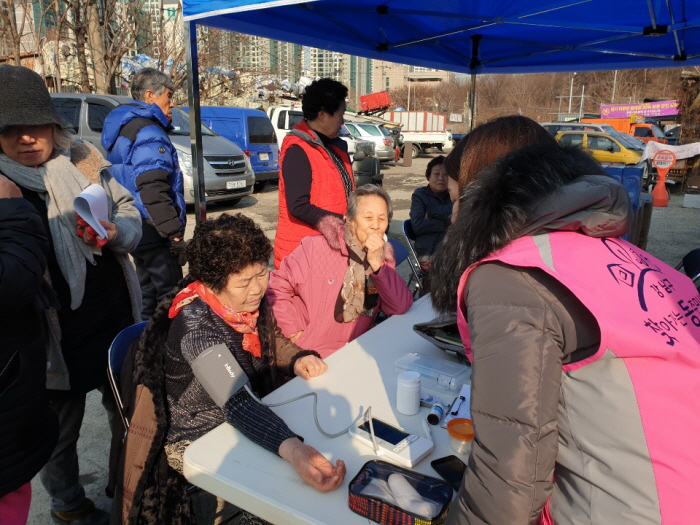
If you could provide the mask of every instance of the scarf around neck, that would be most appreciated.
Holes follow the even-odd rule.
[[[84,297],[87,262],[94,265],[95,260],[92,248],[76,235],[77,215],[74,208],[74,199],[91,183],[71,161],[68,154],[59,153],[53,155],[47,162],[38,167],[27,167],[12,160],[4,154],[0,154],[0,172],[25,189],[36,192],[46,203],[49,228],[58,265],[69,287],[71,298],[71,309],[76,310],[81,304]]]
[[[344,278],[335,307],[335,321],[344,323],[351,322],[363,315],[371,315],[378,301],[377,291],[372,279],[372,269],[366,258],[366,252],[346,224],[344,231],[344,241],[348,249],[349,265]],[[381,259],[384,260],[384,252]]]
[[[200,281],[194,281],[176,295],[169,310],[169,318],[174,318],[184,306],[199,298],[203,301],[229,326],[235,331],[243,334],[243,349],[260,359],[262,354],[260,340],[257,328],[257,320],[259,316],[259,310],[252,312],[237,312],[225,305]]]

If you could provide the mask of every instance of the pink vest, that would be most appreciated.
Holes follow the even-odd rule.
[[[561,410],[566,416],[572,439],[560,439],[560,456],[569,457],[561,450],[575,441],[576,454],[603,465],[602,473],[587,475],[597,469],[583,466],[578,474],[591,484],[584,483],[575,490],[595,492],[600,489],[600,500],[593,494],[590,499],[599,502],[609,498],[608,509],[615,508],[619,501],[633,508],[638,505],[648,509],[649,523],[700,523],[695,502],[700,492],[700,295],[690,279],[642,250],[619,238],[593,238],[572,231],[519,238],[497,253],[469,267],[462,276],[458,290],[459,304],[458,323],[467,354],[471,360],[470,338],[465,313],[467,282],[471,271],[482,262],[497,261],[516,267],[538,267],[565,285],[593,314],[601,328],[601,345],[592,357],[563,366],[562,397],[577,402],[579,394],[590,396],[589,405],[582,401],[578,407],[568,404]],[[565,493],[570,487],[553,495],[552,504],[554,521],[569,522],[562,510],[558,521],[556,507],[570,502]],[[631,459],[617,453],[628,448],[636,450]],[[640,459],[639,475],[632,464]],[[597,412],[597,417],[608,421],[597,421],[590,413]],[[606,397],[606,390],[616,391],[615,395]],[[645,462],[651,466],[645,479]],[[603,510],[598,518],[606,518]]]

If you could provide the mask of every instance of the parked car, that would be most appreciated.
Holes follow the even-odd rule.
[[[557,122],[553,123],[541,123],[542,126],[554,136],[561,131],[590,131],[606,133],[621,142],[627,147],[635,150],[639,149],[643,150],[645,147],[645,143],[629,134],[618,131],[609,124],[572,122]]]
[[[606,133],[589,131],[564,131],[556,134],[555,138],[562,144],[568,145],[579,146],[586,150],[596,159],[603,164],[634,165],[638,165],[644,168],[643,179],[646,179],[648,172],[648,165],[640,161],[643,153],[643,148],[639,147],[634,147],[620,140],[616,137]]]
[[[346,120],[345,125],[352,135],[359,139],[372,141],[375,145],[375,153],[381,162],[395,161],[395,155],[394,138],[386,127],[378,124],[358,122],[347,122]]]
[[[379,160],[376,155],[374,142],[359,140],[349,132],[345,126],[341,126],[340,136],[347,144],[355,181],[357,186],[368,183],[372,183],[381,186],[383,179],[379,164]],[[302,111],[288,106],[273,106],[268,109],[268,115],[276,134],[279,146],[293,127],[301,121],[303,117]],[[356,152],[361,150],[362,154],[357,157]]]
[[[236,202],[253,192],[255,177],[250,161],[239,147],[229,140],[216,134],[206,126],[202,125],[202,137],[205,193],[207,201],[229,201]],[[64,120],[71,124],[78,137],[93,144],[104,154],[101,142],[101,134],[105,119],[111,110],[120,105],[134,102],[127,96],[62,93],[51,94],[52,102]],[[192,158],[190,146],[190,136],[189,115],[177,106],[172,113],[173,130],[169,134],[171,141],[177,150],[179,163],[184,177],[184,195],[186,204],[194,204],[194,188],[192,174]]]
[[[201,106],[201,122],[215,132],[231,141],[240,147],[249,158],[255,174],[256,183],[278,180],[279,176],[279,148],[274,128],[268,116],[262,111],[257,109],[217,106]],[[186,112],[189,108],[183,108]]]

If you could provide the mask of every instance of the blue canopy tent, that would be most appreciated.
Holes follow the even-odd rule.
[[[261,36],[361,56],[419,66],[473,74],[556,72],[670,67],[700,65],[700,0],[443,0],[430,2],[423,0],[183,0],[183,16],[190,33],[188,58],[191,129],[198,130],[199,108],[196,61],[195,24]],[[205,218],[203,183],[201,179],[201,144],[193,139],[193,156],[199,160],[195,173],[195,202],[200,204],[198,220]],[[475,81],[471,82],[470,108],[473,113]]]

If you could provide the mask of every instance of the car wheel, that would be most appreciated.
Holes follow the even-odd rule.
[[[269,185],[269,181],[258,181],[260,182],[255,182],[254,187],[254,193],[258,193],[263,192],[267,189]]]
[[[242,198],[243,197],[238,197],[240,198],[235,198],[229,199],[225,201],[227,206],[235,206],[241,202]]]
[[[412,148],[411,155],[413,159],[417,158],[418,156],[421,151],[418,145],[414,144],[413,143]]]

